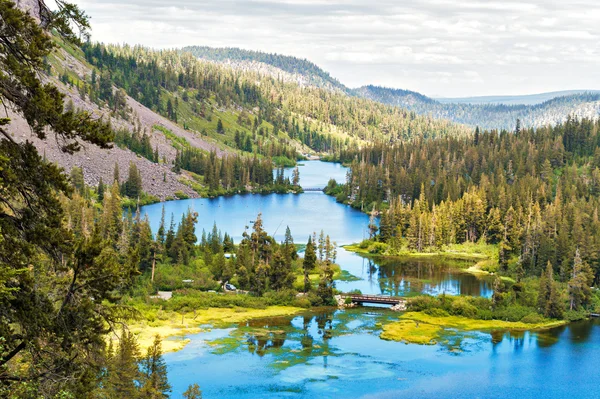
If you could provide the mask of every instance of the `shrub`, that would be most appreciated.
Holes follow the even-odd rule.
[[[477,314],[478,310],[476,307],[469,303],[467,299],[462,297],[457,297],[452,303],[450,309],[450,313],[454,315],[466,317],[471,318],[475,318]]]
[[[359,244],[359,248],[362,249],[367,249],[370,245],[370,241],[368,240],[364,240]]]
[[[449,313],[442,309],[438,308],[431,308],[424,311],[424,313],[434,317],[445,317],[449,316]]]
[[[374,254],[381,254],[385,253],[388,247],[387,244],[379,242],[374,242],[369,248],[369,253]]]
[[[509,307],[505,307],[497,309],[494,313],[494,318],[500,320],[510,321],[514,322],[521,321],[523,318],[531,313],[535,313],[537,311],[533,308],[517,305],[513,305]]]
[[[311,302],[308,298],[304,297],[300,297],[295,299],[292,304],[294,306],[302,308],[310,308],[311,306]]]
[[[440,306],[440,302],[437,298],[430,296],[416,296],[408,299],[407,304],[407,308],[412,311],[423,311],[431,308],[435,308]]]
[[[541,323],[545,320],[542,316],[537,313],[530,313],[522,318],[520,322],[531,324],[536,324]]]
[[[491,320],[494,318],[493,313],[491,310],[487,309],[478,309],[476,318],[478,319],[485,320]]]
[[[269,305],[277,305],[281,306],[290,305],[295,299],[295,292],[291,290],[285,290],[283,291],[279,291],[273,292],[275,291],[266,292],[263,297]]]
[[[564,319],[570,321],[576,321],[585,319],[589,316],[585,310],[566,310],[564,314]]]
[[[173,194],[179,199],[189,199],[189,196],[185,193],[182,191],[177,191]]]

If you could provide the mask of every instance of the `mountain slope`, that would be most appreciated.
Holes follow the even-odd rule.
[[[181,49],[182,52],[187,52],[200,59],[224,64],[240,70],[253,71],[281,78],[289,82],[294,82],[300,85],[336,90],[347,92],[348,88],[315,64],[305,59],[300,59],[295,57],[236,48],[215,48],[204,46],[189,46]]]
[[[216,48],[192,46],[184,48],[180,51],[189,53],[200,59],[218,63],[239,71],[252,72],[305,86],[309,86],[342,92],[347,94],[406,109],[421,115],[430,115],[437,119],[447,119],[458,123],[490,129],[513,129],[518,118],[524,126],[537,127],[549,124],[554,125],[565,121],[569,115],[594,119],[600,116],[600,92],[570,91],[537,94],[528,96],[495,96],[463,98],[433,99],[416,92],[398,89],[391,89],[369,85],[355,89],[346,87],[312,62],[293,57],[234,48]]]
[[[376,101],[408,109],[422,115],[430,115],[435,118],[446,118],[458,123],[490,129],[513,129],[518,118],[523,126],[534,127],[553,125],[566,121],[569,116],[574,116],[581,118],[598,119],[600,115],[600,93],[583,93],[553,98],[540,104],[528,105],[482,104],[456,103],[443,103],[424,96],[418,93],[374,86],[365,86],[356,90],[357,95]]]
[[[200,60],[184,52],[151,50],[137,47],[86,44],[80,49],[55,38],[59,47],[48,60],[47,74],[44,80],[58,87],[65,95],[65,106],[87,111],[94,117],[109,120],[116,133],[114,148],[108,150],[89,145],[73,156],[64,155],[53,141],[35,140],[21,116],[11,114],[10,130],[17,141],[31,140],[47,159],[60,165],[68,173],[75,167],[81,168],[85,182],[94,187],[102,179],[105,184],[112,184],[116,165],[120,173],[119,183],[125,183],[131,163],[139,170],[144,191],[162,200],[180,197],[191,197],[260,190],[272,180],[273,164],[291,166],[304,154],[332,155],[375,141],[392,141],[451,134],[464,134],[468,131],[465,127],[445,121],[422,117],[398,108],[350,96],[337,89],[331,90],[338,82],[324,75],[323,79],[331,84],[327,89],[281,79],[275,79],[270,75]]]
[[[63,153],[56,142],[49,140],[38,140],[32,133],[23,117],[9,110],[10,123],[9,130],[16,141],[21,142],[28,140],[32,142],[46,159],[63,167],[67,173],[74,167],[81,167],[86,184],[96,186],[101,178],[106,183],[112,182],[115,165],[119,167],[121,184],[127,177],[127,173],[130,163],[135,164],[142,177],[144,191],[162,200],[174,198],[178,192],[194,198],[198,194],[181,181],[181,177],[172,171],[170,165],[153,163],[129,150],[115,145],[112,149],[102,149],[89,143],[80,151],[72,155]],[[168,126],[176,134],[185,137],[189,135],[166,119],[154,113],[127,95],[126,99],[131,115],[129,119],[125,119],[94,103],[86,96],[82,96],[76,85],[63,83],[59,77],[67,69],[72,79],[76,76],[83,80],[88,79],[92,74],[92,68],[75,55],[77,50],[62,43],[64,47],[57,50],[50,61],[52,73],[43,79],[53,84],[66,96],[65,102],[72,106],[89,112],[95,117],[108,119],[116,130],[121,129],[131,131],[138,129],[147,133],[151,138],[153,147],[158,151],[161,157],[171,158],[175,156],[176,151],[162,133],[155,129],[156,125]],[[206,149],[217,149],[216,145],[198,139],[195,144]]]
[[[533,105],[540,104],[558,97],[563,97],[588,93],[599,94],[600,90],[565,90],[563,91],[559,91],[526,95],[507,95],[485,96],[470,97],[448,98],[435,98],[435,100],[441,103],[455,103],[478,104],[493,104],[516,105]]]

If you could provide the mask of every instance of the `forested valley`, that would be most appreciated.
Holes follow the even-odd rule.
[[[507,302],[519,303],[519,297],[524,298],[523,303],[547,316],[562,318],[565,310],[573,312],[572,317],[584,317],[586,308],[597,301],[590,287],[598,282],[600,274],[600,223],[598,214],[600,187],[600,123],[588,120],[569,119],[566,123],[552,127],[533,129],[521,129],[518,124],[515,131],[477,131],[467,137],[446,137],[429,140],[415,140],[392,146],[378,144],[355,153],[350,152],[339,154],[342,160],[352,165],[345,184],[331,181],[326,191],[341,201],[380,217],[379,227],[373,223],[372,242],[364,242],[362,249],[372,253],[399,254],[410,252],[435,252],[466,243],[480,243],[484,251],[493,251],[492,261],[483,264],[483,269],[513,278],[515,282],[507,285]],[[548,290],[536,303],[536,295],[526,295],[526,289],[537,290],[534,283],[540,275]],[[505,283],[499,280],[497,286],[502,287]],[[548,303],[550,296],[555,303]]]
[[[517,118],[515,130],[480,130],[347,94],[338,82],[309,62],[256,52],[211,51],[216,61],[229,54],[243,60],[253,56],[292,73],[310,69],[318,85],[306,85],[254,71],[243,71],[195,58],[208,49],[154,50],[139,46],[101,44],[88,40],[89,21],[82,9],[60,0],[53,11],[42,1],[36,1],[36,13],[26,13],[11,0],[0,0],[0,100],[7,113],[0,121],[0,397],[14,399],[168,398],[174,392],[163,353],[181,350],[189,341],[188,336],[217,326],[253,332],[242,337],[243,350],[263,356],[270,345],[283,353],[287,327],[272,332],[264,318],[302,317],[293,354],[272,368],[281,370],[318,354],[327,370],[329,355],[334,369],[342,358],[327,346],[335,331],[359,331],[362,337],[379,333],[395,323],[389,313],[353,323],[335,323],[327,312],[354,308],[361,289],[337,290],[336,282],[359,281],[369,290],[379,276],[371,265],[366,276],[352,276],[340,261],[338,251],[363,253],[365,263],[376,258],[457,259],[469,263],[464,272],[494,280],[490,297],[445,294],[387,298],[397,310],[431,318],[502,322],[505,329],[550,328],[585,319],[600,310],[600,215],[600,121],[572,116],[562,124],[526,129]],[[275,238],[285,219],[270,235],[259,210],[236,243],[230,231],[222,231],[216,221],[211,230],[198,231],[199,213],[191,207],[179,218],[163,210],[156,232],[142,206],[161,201],[207,196],[216,201],[240,194],[285,194],[298,201],[303,190],[298,162],[311,157],[349,166],[345,181],[330,180],[324,191],[346,207],[319,193],[312,194],[352,213],[355,225],[369,229],[369,239],[342,248],[327,231],[336,225],[314,226],[309,236],[295,236],[288,226],[281,241]],[[182,394],[185,399],[201,399],[203,386],[193,383]],[[420,327],[418,319],[402,320],[413,332]],[[127,156],[126,168],[108,154]],[[409,275],[407,281],[417,287],[422,281]],[[51,161],[46,149],[61,153]],[[311,317],[319,319],[311,335]],[[314,202],[303,209],[316,213]],[[433,344],[441,335],[419,343]],[[323,373],[330,382],[341,378]],[[295,168],[287,178],[283,168]],[[69,161],[80,156],[78,166]]]

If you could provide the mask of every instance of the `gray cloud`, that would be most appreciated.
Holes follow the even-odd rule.
[[[416,1],[394,0],[198,0],[75,0],[92,17],[93,39],[105,42],[139,44],[159,48],[180,47],[186,45],[228,46],[274,52],[306,58],[318,64],[350,87],[370,83],[415,90],[431,95],[458,96],[495,94],[518,94],[569,89],[600,89],[600,4],[595,0],[578,0],[559,2],[548,0],[503,1],[449,0],[422,0]]]

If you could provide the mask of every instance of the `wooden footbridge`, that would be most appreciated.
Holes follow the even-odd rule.
[[[377,304],[390,305],[394,306],[396,305],[403,304],[406,302],[405,298],[399,297],[395,297],[383,295],[373,295],[351,294],[341,294],[340,296],[345,300],[350,297],[352,303],[359,304]]]
[[[321,193],[324,189],[325,188],[317,187],[304,187],[302,188],[304,192],[317,192],[321,191]]]

